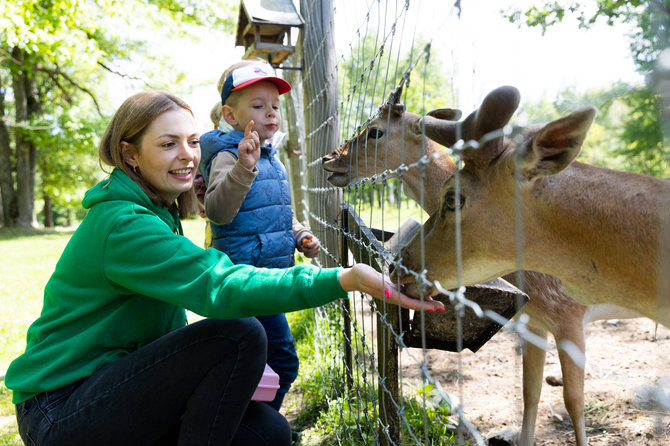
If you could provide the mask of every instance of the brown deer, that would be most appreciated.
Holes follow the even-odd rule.
[[[383,107],[379,117],[371,121],[363,131],[322,160],[323,168],[332,174],[327,180],[337,186],[342,187],[361,178],[378,174],[382,169],[395,170],[402,164],[410,165],[418,161],[424,153],[431,162],[425,164],[423,173],[418,169],[404,170],[402,179],[408,195],[416,198],[421,196],[421,186],[425,189],[423,196],[423,209],[431,215],[439,209],[440,186],[454,174],[455,168],[450,158],[444,156],[445,148],[425,136],[421,116],[405,111],[396,94],[392,101]],[[524,290],[530,297],[530,301],[522,309],[529,317],[528,330],[545,340],[549,332],[553,334],[558,349],[564,384],[564,401],[574,427],[578,445],[587,444],[584,419],[584,371],[582,366],[576,363],[562,347],[568,342],[585,352],[585,324],[591,321],[616,317],[637,317],[634,313],[612,305],[600,305],[586,306],[578,303],[569,297],[558,279],[548,275],[524,271],[521,276]],[[532,445],[542,384],[546,353],[544,349],[528,342],[524,350],[523,361],[523,390],[524,410],[521,435],[521,445]],[[461,112],[450,109],[440,109],[428,113],[429,118],[423,119],[438,122],[458,120]],[[518,286],[517,274],[509,274],[503,278]],[[448,145],[453,145],[456,141],[447,140]]]
[[[497,131],[505,127],[519,104],[519,93],[514,87],[501,87],[488,94],[480,108],[461,122],[437,120],[427,116],[415,124],[424,128],[428,137],[448,147],[465,140],[460,155],[464,163],[458,174],[449,178],[442,187],[440,204],[424,226],[424,246],[440,246],[442,249],[423,249],[417,236],[401,250],[400,261],[402,267],[395,268],[394,277],[407,285],[406,292],[417,294],[415,275],[407,272],[419,270],[422,256],[429,281],[448,289],[460,286],[456,266],[455,231],[456,219],[460,219],[462,284],[479,283],[518,269],[516,244],[521,243],[523,268],[559,277],[568,294],[584,305],[612,303],[670,327],[670,182],[644,175],[601,168],[574,161],[597,112],[592,107],[577,111],[552,122],[515,131],[508,137]],[[525,308],[546,298],[525,287],[531,299]],[[521,221],[522,240],[517,242],[515,229],[517,220]],[[556,315],[548,313],[540,316],[561,324]],[[524,357],[524,399],[526,392],[526,357]],[[561,361],[567,389],[566,361]],[[577,444],[585,444],[585,438],[577,434]],[[576,430],[582,429],[570,412]],[[515,206],[520,206],[519,218]]]

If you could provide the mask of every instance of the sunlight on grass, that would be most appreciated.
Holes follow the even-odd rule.
[[[0,250],[4,253],[0,258],[0,269],[3,273],[3,279],[0,283],[0,293],[3,297],[0,301],[0,329],[2,349],[0,353],[0,375],[3,375],[10,361],[21,353],[25,347],[25,335],[28,326],[40,313],[44,287],[52,272],[58,259],[71,235],[71,232],[54,232],[41,235],[27,235],[0,239]]]
[[[50,231],[42,233],[26,233],[3,230],[0,239],[0,251],[4,253],[0,258],[0,269],[3,273],[3,278],[0,282],[0,344],[0,376],[4,376],[9,363],[25,349],[25,339],[27,328],[40,314],[44,287],[50,276],[58,259],[71,235],[72,231]],[[12,392],[4,387],[4,379],[0,388],[0,446],[18,446],[23,445],[17,432],[14,407],[11,403]]]
[[[198,217],[182,221],[182,225],[185,236],[198,246],[202,247],[204,244],[206,220]]]
[[[429,216],[413,201],[405,199],[401,205],[391,205],[385,202],[383,207],[377,204],[372,208],[369,203],[360,203],[356,204],[350,203],[356,212],[365,223],[369,227],[391,232],[396,232],[399,227],[409,219],[413,218],[423,224]]]

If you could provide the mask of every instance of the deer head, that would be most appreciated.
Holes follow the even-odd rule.
[[[505,137],[501,129],[506,126],[519,104],[519,92],[513,87],[501,87],[488,94],[480,107],[461,122],[441,121],[429,117],[423,118],[426,135],[443,145],[452,146],[460,139],[465,140],[464,149],[459,153],[464,165],[457,176],[450,176],[441,189],[438,209],[424,225],[424,239],[422,244],[419,234],[401,251],[400,266],[394,270],[394,279],[412,285],[417,277],[408,271],[422,271],[422,257],[429,281],[439,281],[444,288],[454,288],[459,285],[456,239],[456,224],[460,225],[462,283],[468,285],[483,282],[519,269],[516,262],[515,227],[515,181],[519,181],[525,197],[538,197],[544,186],[544,179],[565,169],[577,155],[595,115],[595,109],[590,108],[574,113],[548,124],[524,128]],[[530,221],[526,224],[526,217],[533,214],[533,199],[523,199],[524,223],[525,237],[524,253],[532,254],[531,245],[535,230]],[[408,286],[407,293],[416,295],[420,292],[416,286]],[[541,238],[541,229],[535,233]]]
[[[400,94],[397,90],[392,98],[382,107],[379,116],[375,118],[359,133],[330,154],[322,158],[322,168],[331,173],[327,180],[336,187],[344,187],[359,179],[372,176],[387,169],[392,170],[402,165],[409,165],[418,161],[424,154],[429,156],[445,151],[440,145],[425,136],[422,126],[422,116],[406,111],[404,105],[399,103]],[[447,156],[442,156],[435,160],[439,168],[434,170],[436,177],[424,180],[441,184],[454,172],[455,168],[452,161]],[[426,116],[441,122],[460,119],[461,111],[448,108],[441,108],[429,112]],[[421,179],[416,177],[416,185],[412,184],[413,178],[408,179],[403,177],[405,183],[411,183],[409,187],[410,191],[416,191],[420,186]]]

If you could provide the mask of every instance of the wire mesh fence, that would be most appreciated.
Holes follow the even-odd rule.
[[[459,111],[448,107],[456,102],[454,74],[443,52],[435,54],[435,40],[459,39],[448,31],[459,20],[460,2],[440,5],[440,11],[425,10],[419,1],[376,1],[300,0],[300,10],[305,20],[299,51],[292,61],[301,65],[299,97],[292,100],[304,105],[303,153],[292,169],[299,169],[302,185],[296,194],[300,216],[323,243],[318,263],[325,266],[367,263],[388,275],[392,264],[398,276],[410,277],[421,299],[432,289],[448,308],[441,314],[407,311],[382,304],[365,295],[354,294],[349,301],[317,309],[317,345],[328,406],[337,417],[336,444],[484,444],[485,438],[469,420],[462,404],[468,397],[457,386],[455,399],[432,373],[428,352],[434,349],[460,352],[467,348],[475,352],[503,327],[517,336],[517,354],[524,349],[548,350],[547,338],[528,325],[528,316],[512,319],[525,303],[528,315],[548,325],[567,320],[583,327],[586,307],[573,301],[557,279],[524,270],[480,285],[446,288],[428,276],[425,240],[429,214],[444,213],[445,199],[440,203],[440,187],[449,177],[455,181],[450,206],[456,214],[453,243],[457,248],[455,262],[458,285],[463,284],[461,229],[459,223],[462,154],[502,140],[520,138],[507,124],[519,101],[498,106],[497,100],[510,92],[495,91],[488,97],[506,118],[489,127],[475,123],[471,129],[465,128]],[[584,345],[558,335],[556,341],[574,366],[584,370]],[[520,266],[524,258],[522,225],[517,225],[513,252]],[[405,262],[400,250],[414,237],[419,247],[411,264]],[[451,126],[431,131],[432,119],[452,122]],[[425,16],[439,12],[440,19],[431,21],[432,31],[426,29]],[[521,222],[521,204],[517,200],[514,210],[516,222]],[[618,307],[615,317],[637,316]],[[456,373],[462,375],[460,360],[457,356]]]

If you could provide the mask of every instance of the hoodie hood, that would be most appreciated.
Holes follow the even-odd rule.
[[[158,216],[162,220],[176,233],[181,234],[181,226],[176,207],[174,204],[168,209],[151,201],[141,187],[120,169],[115,168],[108,179],[103,180],[87,191],[82,202],[82,206],[88,210],[98,204],[116,201],[129,201],[147,209]]]

